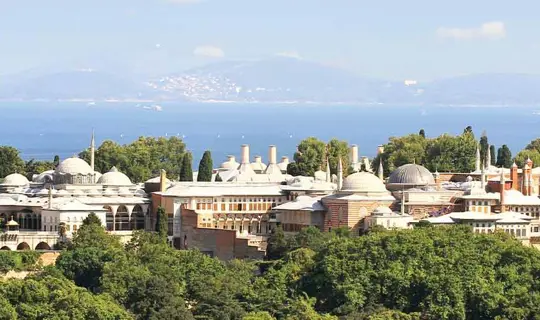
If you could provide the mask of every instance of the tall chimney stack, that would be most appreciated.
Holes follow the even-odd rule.
[[[166,190],[166,172],[163,168],[160,172],[160,192],[165,192]]]
[[[269,148],[269,155],[268,153],[269,164],[277,164],[277,149],[275,145],[270,145]]]
[[[377,155],[384,153],[384,147],[383,145],[379,145],[377,148]]]
[[[359,155],[358,146],[356,145],[352,145],[350,149],[350,157],[351,163],[352,165],[357,164],[359,159]]]
[[[241,164],[248,164],[250,163],[249,146],[250,145],[244,144],[241,148]]]

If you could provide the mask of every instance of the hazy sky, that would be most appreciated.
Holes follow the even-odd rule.
[[[513,72],[540,73],[540,0],[509,1],[505,0],[275,0],[14,0],[0,0],[0,75],[38,67],[60,67],[71,66],[109,68],[116,65],[135,72],[151,73],[172,72],[222,59],[260,58],[277,54],[297,55],[304,58],[342,67],[360,74],[395,79],[430,79],[461,74],[485,72]]]

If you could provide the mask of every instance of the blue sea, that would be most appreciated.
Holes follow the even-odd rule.
[[[443,133],[460,134],[466,126],[471,125],[478,138],[485,130],[491,144],[500,145],[507,144],[514,153],[520,150],[530,141],[538,137],[537,131],[540,126],[540,116],[535,108],[515,107],[405,107],[378,105],[362,106],[285,105],[240,104],[182,104],[164,103],[160,112],[143,108],[135,103],[97,103],[93,106],[87,103],[1,102],[0,145],[9,145],[19,148],[24,159],[51,160],[56,153],[62,158],[69,157],[88,147],[92,130],[95,130],[97,145],[108,139],[127,144],[140,136],[183,136],[188,149],[193,152],[196,163],[205,150],[211,149],[215,163],[223,162],[230,153],[239,157],[241,144],[251,145],[251,156],[261,155],[266,162],[268,145],[275,144],[278,149],[278,156],[292,156],[300,140],[309,136],[327,140],[335,137],[359,145],[360,155],[375,156],[377,145],[386,143],[389,137],[418,132],[422,127],[430,138]]]

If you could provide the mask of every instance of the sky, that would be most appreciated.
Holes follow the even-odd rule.
[[[0,74],[11,74],[34,69],[84,68],[111,69],[145,75],[177,72],[221,60],[257,59],[279,55],[288,55],[346,69],[359,75],[396,80],[412,79],[422,81],[474,73],[508,72],[540,74],[540,20],[536,17],[540,9],[540,0],[454,0],[450,1],[412,0],[147,0],[0,0]]]

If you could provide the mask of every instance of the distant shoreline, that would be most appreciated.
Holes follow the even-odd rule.
[[[344,102],[319,102],[309,101],[305,102],[291,101],[273,101],[269,102],[253,101],[240,101],[218,100],[195,101],[175,100],[156,100],[134,99],[107,99],[103,100],[85,99],[61,99],[57,100],[35,99],[30,100],[10,99],[0,99],[0,105],[6,103],[45,103],[49,104],[60,103],[83,103],[95,105],[100,104],[122,104],[131,103],[168,104],[213,105],[225,104],[232,105],[260,105],[283,106],[311,106],[315,107],[320,106],[371,107],[407,107],[430,108],[450,107],[451,108],[540,108],[540,104],[536,105],[532,104],[523,105],[523,104],[502,105],[498,104],[442,104],[424,105],[426,104],[372,103]]]

